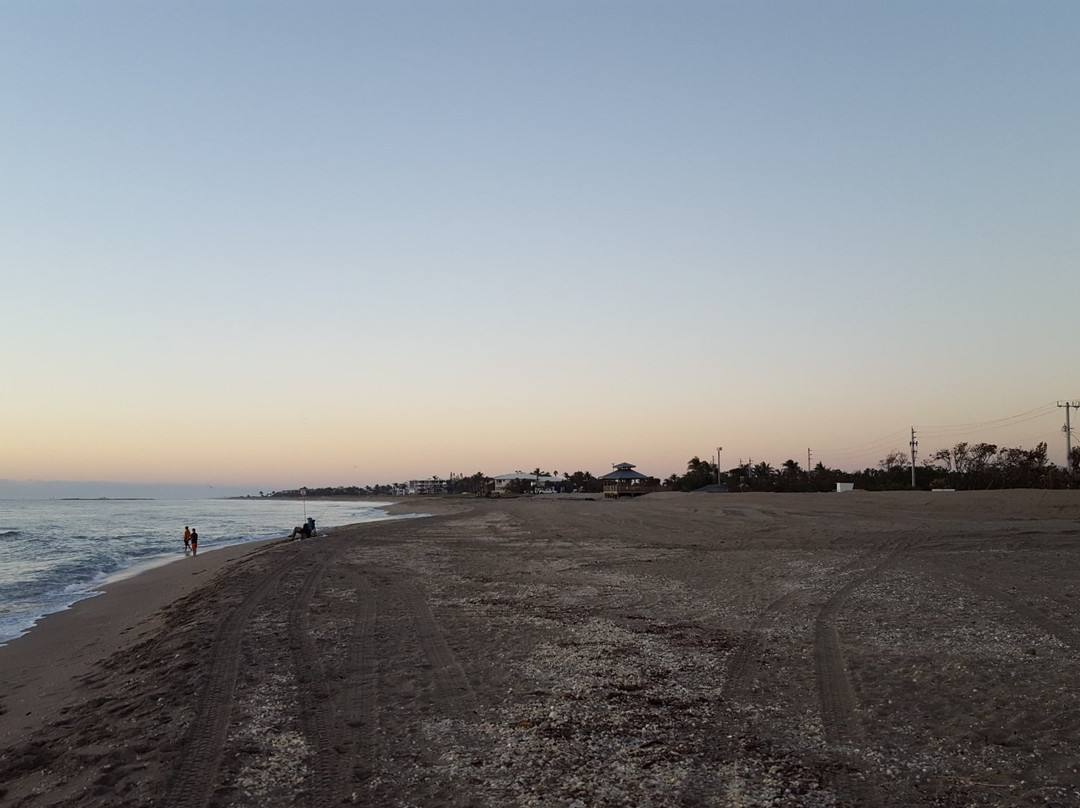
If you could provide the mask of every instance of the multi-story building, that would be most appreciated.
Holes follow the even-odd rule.
[[[409,481],[406,493],[409,495],[428,495],[443,494],[447,493],[447,481],[436,478],[413,480]]]

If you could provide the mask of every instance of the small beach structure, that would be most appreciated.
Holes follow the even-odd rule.
[[[636,468],[634,464],[624,462],[613,464],[613,471],[600,477],[603,484],[604,497],[634,496],[649,492],[645,484],[650,478],[634,470]]]

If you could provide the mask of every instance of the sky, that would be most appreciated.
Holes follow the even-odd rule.
[[[91,481],[267,490],[530,470],[606,472],[623,460],[658,478],[684,471],[691,456],[780,464],[789,458],[850,470],[870,467],[918,433],[920,457],[963,440],[1029,447],[1046,440],[1052,461],[1064,465],[1063,402],[1080,398],[1074,350],[1080,271],[1080,3],[1067,2],[640,2],[400,2],[0,1],[0,259],[4,319],[0,352],[0,481]]]

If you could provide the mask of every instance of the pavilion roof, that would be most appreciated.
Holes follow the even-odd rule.
[[[619,466],[613,471],[599,478],[602,480],[624,480],[647,479],[647,475],[634,471],[632,467],[627,467]]]

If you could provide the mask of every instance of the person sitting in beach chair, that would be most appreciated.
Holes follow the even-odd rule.
[[[295,527],[292,533],[288,538],[292,540],[299,538],[310,538],[312,535],[310,524],[306,523],[304,525]]]

